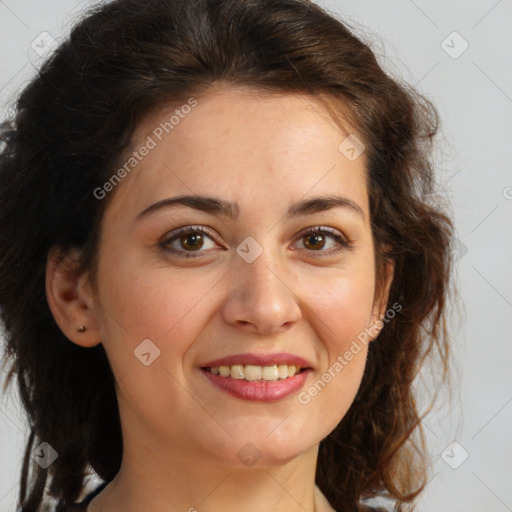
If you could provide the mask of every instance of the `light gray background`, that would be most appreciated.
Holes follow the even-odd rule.
[[[386,69],[415,85],[436,103],[442,118],[442,143],[437,154],[440,183],[446,188],[456,222],[459,244],[455,249],[459,258],[456,270],[458,287],[465,303],[461,319],[454,323],[454,349],[459,370],[454,378],[455,398],[453,404],[434,410],[424,422],[433,460],[431,479],[417,507],[418,512],[460,511],[471,512],[512,512],[512,376],[510,370],[512,347],[509,324],[512,314],[512,52],[512,0],[453,1],[399,0],[325,0],[320,3],[367,34]],[[68,32],[74,18],[89,2],[65,0],[0,0],[0,117],[8,112],[7,102],[33,74],[51,40],[43,32],[58,40]],[[16,394],[2,397],[0,409],[0,512],[14,512],[26,427]]]

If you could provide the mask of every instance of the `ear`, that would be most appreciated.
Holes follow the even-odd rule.
[[[68,339],[77,344],[84,347],[91,347],[101,343],[101,339],[94,308],[95,304],[91,287],[87,275],[79,275],[76,270],[77,250],[65,255],[60,247],[55,247],[49,252],[46,269],[46,296],[50,309],[57,324]]]
[[[391,286],[394,274],[394,263],[390,260],[386,260],[384,263],[383,281],[378,286],[376,290],[376,296],[375,296],[370,325],[372,326],[371,330],[372,334],[371,341],[375,339],[383,328],[384,324],[382,320],[385,315]]]

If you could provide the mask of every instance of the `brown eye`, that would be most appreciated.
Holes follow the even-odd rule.
[[[308,248],[306,249],[315,250],[321,249],[324,247],[325,243],[325,239],[324,235],[317,233],[310,235],[309,234],[304,237],[306,241],[304,245]]]
[[[202,234],[198,233],[183,235],[179,238],[181,247],[184,249],[195,251],[201,249],[204,242]]]
[[[340,234],[330,228],[317,226],[309,229],[301,235],[300,239],[304,246],[311,256],[331,256],[345,249],[352,249],[354,245]],[[326,248],[332,250],[322,250]],[[328,241],[332,239],[332,243]]]
[[[199,226],[187,226],[166,237],[159,245],[163,250],[173,255],[180,257],[199,257],[207,253],[206,249],[210,249],[211,247],[204,247],[208,240],[212,242],[212,247],[216,244],[212,236],[203,228]]]

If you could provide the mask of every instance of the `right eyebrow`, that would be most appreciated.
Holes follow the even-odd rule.
[[[195,195],[187,195],[167,198],[157,202],[138,214],[137,220],[159,210],[166,208],[175,207],[180,205],[209,213],[218,216],[227,216],[233,219],[237,218],[240,210],[238,204],[234,203],[230,203],[221,199]]]

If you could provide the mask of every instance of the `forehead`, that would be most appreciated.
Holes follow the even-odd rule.
[[[145,146],[149,148],[124,179],[114,199],[113,209],[121,209],[130,205],[140,210],[151,203],[171,196],[191,193],[218,196],[241,205],[241,209],[271,204],[275,202],[290,204],[309,194],[341,193],[359,202],[362,209],[367,210],[365,154],[354,160],[349,159],[340,149],[340,143],[356,132],[344,118],[341,126],[335,123],[323,105],[314,97],[304,94],[273,94],[246,88],[216,88],[201,96],[155,110],[142,121],[135,132],[126,159]]]

